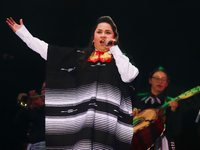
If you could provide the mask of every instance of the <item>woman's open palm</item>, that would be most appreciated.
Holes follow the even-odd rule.
[[[9,19],[8,17],[6,21],[10,28],[15,32],[21,28],[24,24],[23,25],[23,21],[24,20],[20,19],[20,24],[17,24],[12,18],[11,16]]]

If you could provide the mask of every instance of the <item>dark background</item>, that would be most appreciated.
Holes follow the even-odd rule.
[[[2,120],[3,124],[2,131],[2,141],[6,147],[12,149],[17,145],[14,118],[19,108],[17,105],[16,98],[19,93],[26,92],[33,89],[39,89],[42,85],[45,79],[45,61],[36,53],[30,50],[12,31],[5,22],[7,17],[12,17],[18,24],[21,17],[27,29],[36,37],[48,43],[61,46],[68,46],[72,47],[77,46],[85,48],[90,40],[91,30],[96,21],[100,16],[107,15],[111,16],[118,28],[121,49],[131,58],[139,69],[140,73],[140,83],[139,90],[142,91],[148,87],[148,75],[151,70],[160,65],[164,67],[169,72],[171,79],[168,89],[170,96],[175,97],[183,92],[196,86],[200,85],[200,68],[199,70],[200,63],[199,59],[200,53],[200,8],[199,1],[172,1],[154,0],[156,1],[144,0],[133,1],[129,0],[106,0],[36,0],[32,1],[22,0],[1,0],[0,5],[0,38],[1,44],[0,50],[1,90],[2,94],[1,99]],[[200,135],[198,135],[198,127],[195,121],[200,105],[199,98],[192,97],[191,99],[181,100],[179,104],[182,108],[183,118],[182,132],[177,139],[177,149],[200,149]]]

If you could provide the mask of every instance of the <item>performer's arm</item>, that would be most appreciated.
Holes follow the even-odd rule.
[[[33,37],[26,28],[23,23],[22,19],[20,19],[20,25],[15,22],[12,18],[8,19],[7,17],[7,23],[10,27],[16,34],[17,35],[26,43],[29,48],[30,48],[34,51],[40,54],[42,58],[47,59],[47,54],[48,44],[46,42],[42,41],[37,38]]]
[[[15,31],[16,35],[17,35],[26,43],[29,48],[36,52],[40,54],[42,58],[44,58],[46,61],[47,57],[47,52],[48,44],[46,42],[42,41],[37,38],[33,37],[26,28],[27,27],[23,26],[16,32]]]
[[[123,54],[117,45],[110,47],[110,50],[114,57],[116,64],[116,65],[121,76],[123,82],[128,83],[134,80],[138,74],[139,73],[138,69],[129,62],[129,58],[124,55]]]

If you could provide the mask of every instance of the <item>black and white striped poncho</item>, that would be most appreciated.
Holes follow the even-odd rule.
[[[70,48],[60,48],[52,46],[49,46],[48,51],[46,81],[45,101],[46,111],[46,143],[47,149],[61,150],[66,149],[78,149],[82,150],[97,149],[129,149],[133,135],[132,116],[132,105],[130,95],[130,88],[128,84],[123,82],[121,79],[113,58],[111,62],[87,62],[85,68],[81,69],[77,64],[77,59],[82,55],[81,51]]]

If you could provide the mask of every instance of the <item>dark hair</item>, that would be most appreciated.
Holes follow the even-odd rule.
[[[95,51],[94,42],[93,44],[94,37],[94,33],[99,23],[105,22],[111,25],[111,27],[114,33],[114,37],[117,41],[118,43],[119,35],[117,30],[117,26],[116,25],[110,16],[103,16],[99,18],[96,23],[94,27],[93,28],[91,35],[91,38],[87,48],[84,53],[84,55],[79,59],[79,63],[83,68],[87,60],[91,54],[91,53]]]
[[[154,74],[155,73],[159,71],[160,71],[164,72],[167,76],[167,81],[169,82],[170,81],[170,77],[167,71],[161,66],[160,66],[156,68],[150,72],[149,77],[150,78],[152,78]]]

